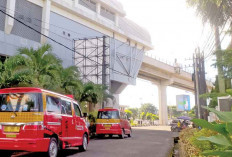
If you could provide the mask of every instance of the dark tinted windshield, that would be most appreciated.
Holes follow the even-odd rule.
[[[98,114],[98,119],[119,119],[119,112],[117,111],[99,111]]]
[[[12,93],[8,94],[0,94],[0,112],[42,112],[42,94],[40,93]]]

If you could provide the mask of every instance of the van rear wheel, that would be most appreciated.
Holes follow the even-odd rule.
[[[88,138],[86,134],[84,134],[83,137],[82,145],[79,147],[80,151],[86,151],[87,150],[88,142]]]
[[[0,150],[1,157],[2,156],[7,157],[11,157],[13,153],[12,151]]]
[[[57,157],[58,151],[58,143],[56,139],[56,137],[55,139],[54,137],[50,139],[50,141],[48,151],[48,157]]]
[[[124,129],[121,130],[121,135],[119,135],[120,140],[121,139],[124,139],[125,136]]]
[[[132,135],[132,129],[130,129],[130,134],[129,132],[128,137],[131,137]]]

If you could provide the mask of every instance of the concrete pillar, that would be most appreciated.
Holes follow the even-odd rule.
[[[15,6],[16,0],[7,0],[6,9],[7,7],[6,12],[6,13],[12,16],[13,18],[15,14]],[[7,15],[6,14],[5,23],[5,32],[6,34],[10,34],[12,30],[14,23],[14,19],[10,17]]]
[[[119,94],[113,94],[114,97],[113,102],[113,108],[120,109],[119,102]]]
[[[42,26],[41,30],[42,34],[47,35],[45,36],[49,36],[49,30],[50,16],[51,4],[51,0],[45,0],[44,3],[42,14]],[[47,38],[42,35],[41,36],[41,44],[43,44],[47,42]]]
[[[159,121],[160,125],[167,125],[168,123],[168,117],[167,102],[167,97],[166,90],[167,86],[166,84],[161,82],[158,86],[159,98]]]

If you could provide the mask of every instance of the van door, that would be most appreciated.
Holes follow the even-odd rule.
[[[61,119],[62,121],[61,112],[61,100],[60,98],[48,95],[44,95],[45,98],[46,96],[46,112],[45,121],[46,129],[50,135],[54,133],[58,134],[56,135],[61,135]]]
[[[124,117],[124,113],[122,112],[120,112],[120,122],[121,128],[125,129],[125,124]]]
[[[77,143],[78,142],[80,144],[82,144],[82,139],[84,132],[85,123],[83,118],[82,117],[81,111],[79,105],[77,103],[73,103],[75,112],[75,124],[76,122],[75,126],[76,136],[78,139]]]
[[[62,116],[62,136],[67,143],[68,141],[68,145],[70,145],[71,146],[75,140],[73,138],[75,133],[74,130],[75,130],[74,121],[72,113],[72,108],[71,101],[62,99],[61,102],[62,100],[61,107],[62,105],[61,109],[62,108],[61,112]]]
[[[126,134],[129,134],[130,132],[130,123],[128,119],[128,117],[125,113],[125,126]]]

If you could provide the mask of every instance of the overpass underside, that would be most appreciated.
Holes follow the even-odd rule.
[[[174,67],[161,62],[149,57],[145,56],[138,75],[139,78],[144,79],[150,81],[158,87],[159,103],[159,123],[162,125],[166,125],[168,124],[168,120],[167,99],[167,87],[170,86],[185,90],[187,91],[194,92],[194,84],[192,80],[192,75],[183,71],[177,71]]]

